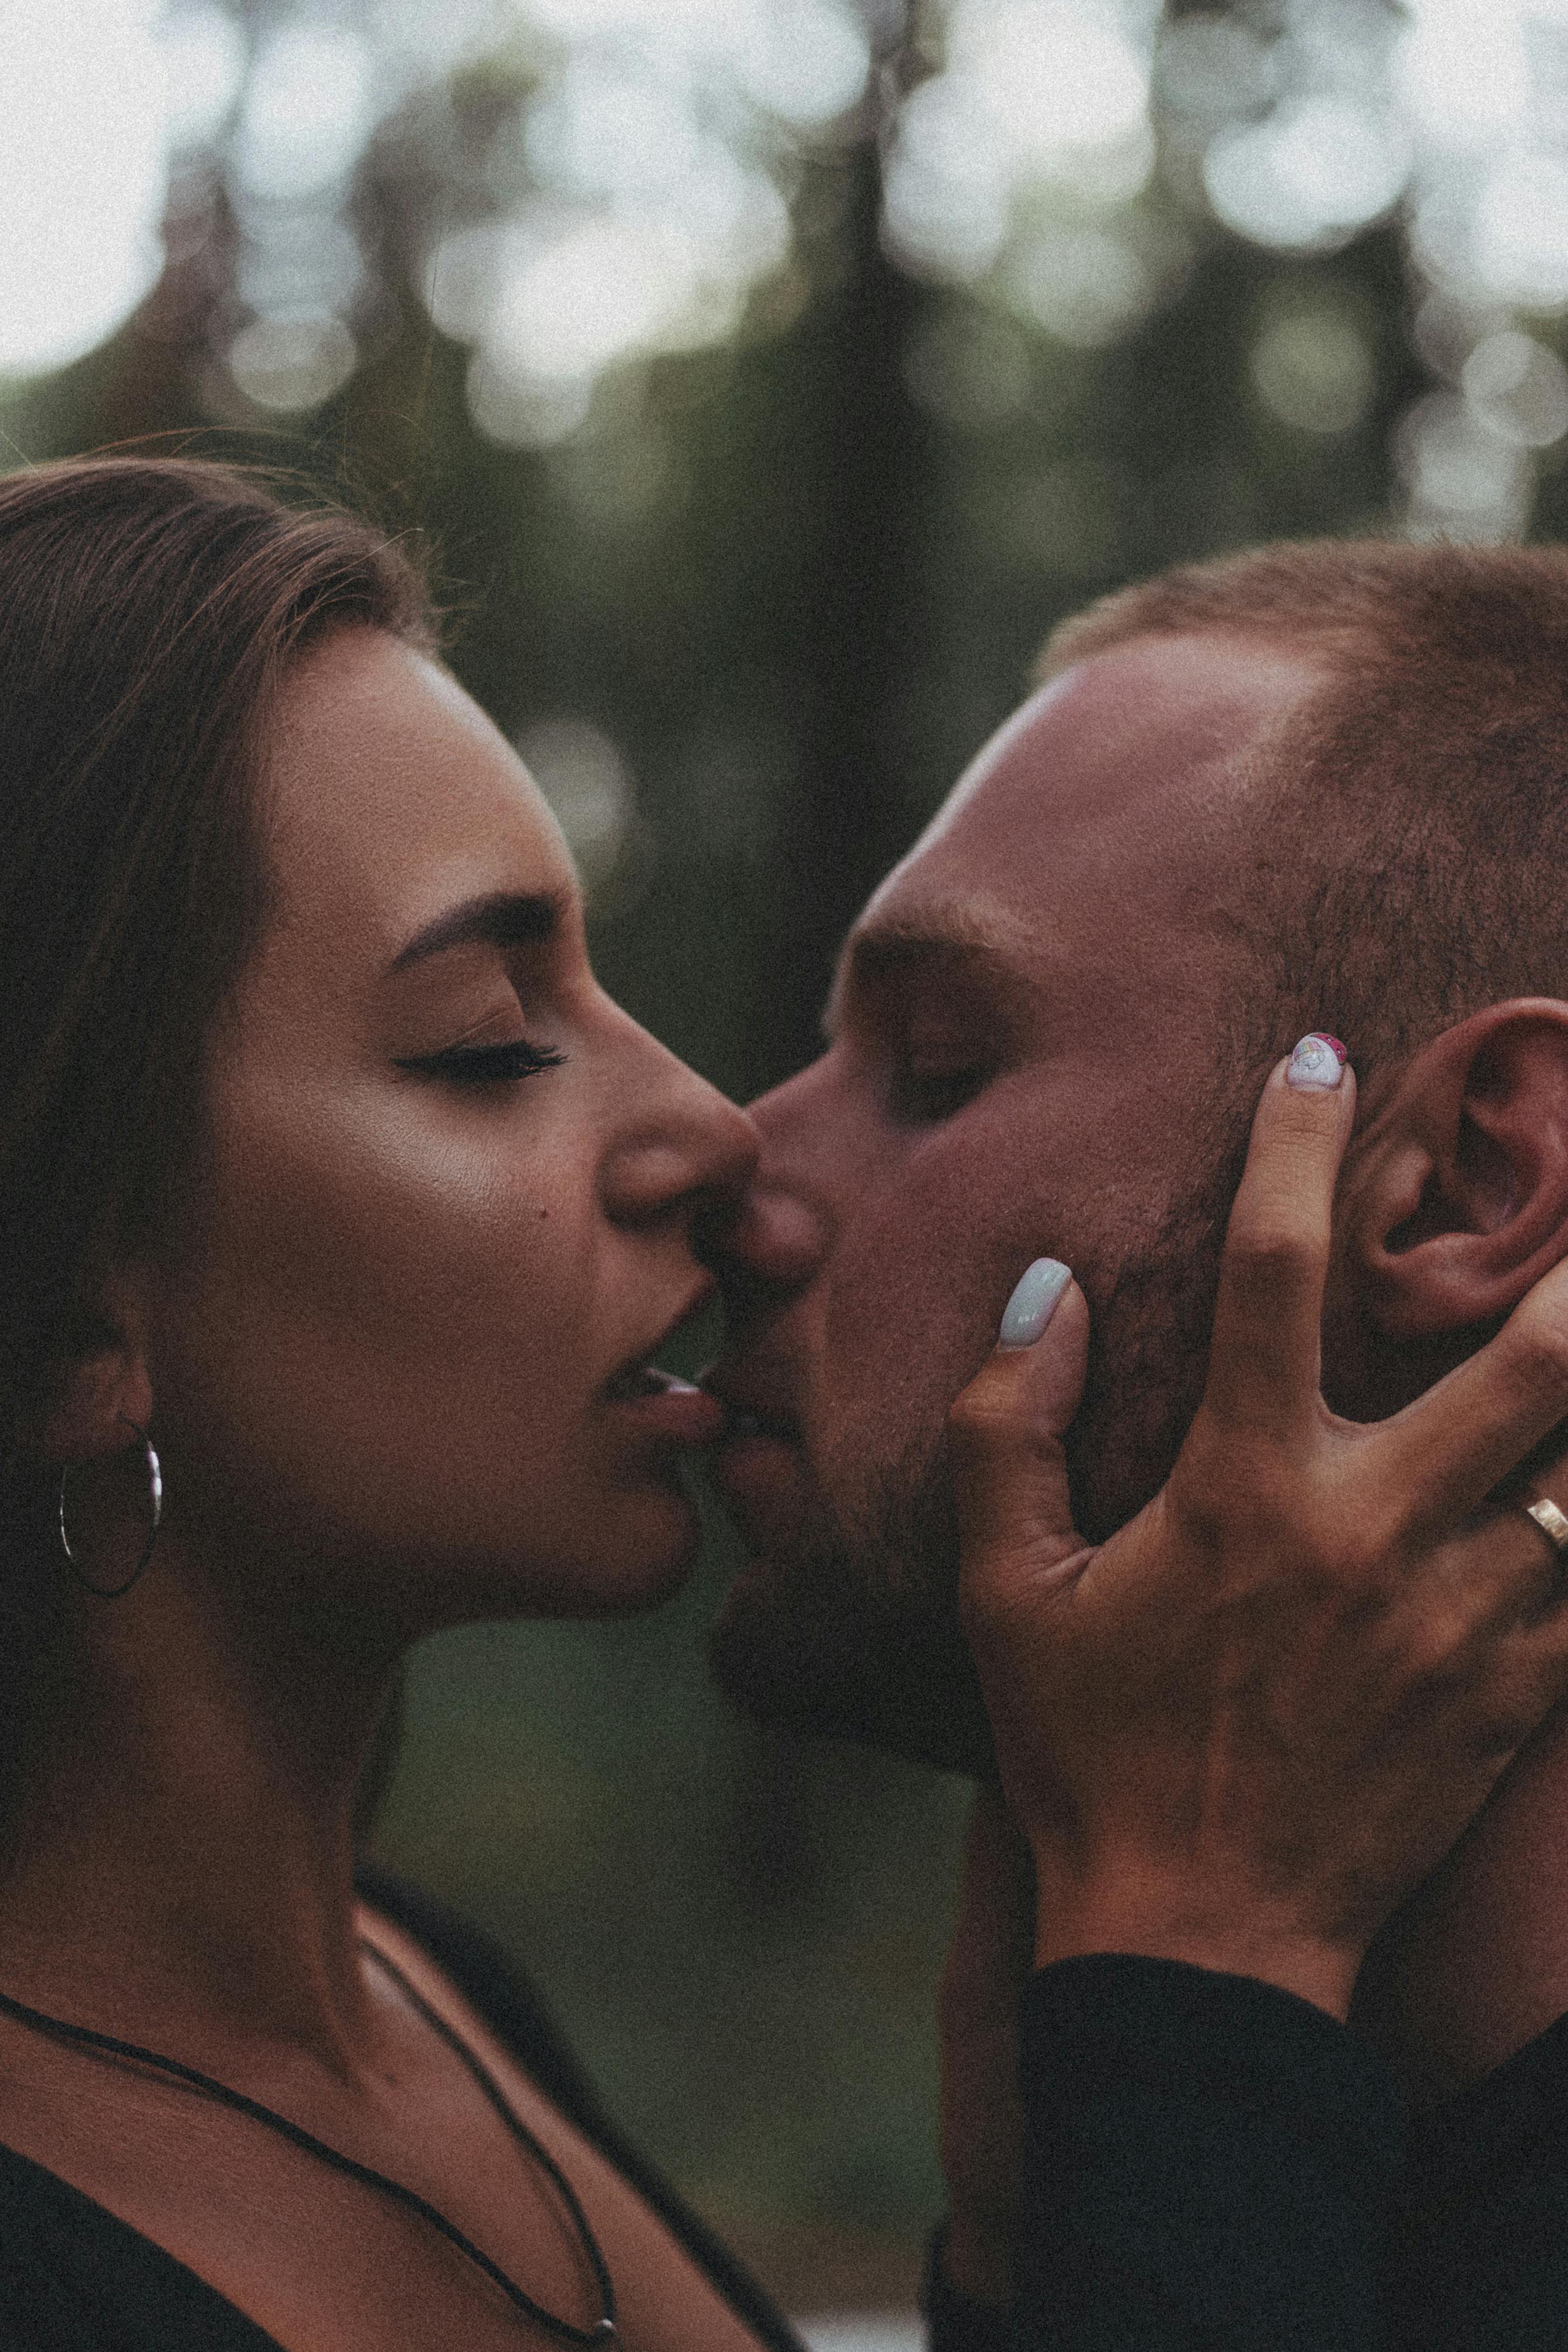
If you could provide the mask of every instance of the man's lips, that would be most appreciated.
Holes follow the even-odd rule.
[[[778,1360],[739,1352],[723,1355],[703,1376],[704,1385],[725,1404],[723,1434],[708,1457],[708,1475],[745,1539],[763,1553],[792,1546],[811,1516],[814,1482],[797,1406],[797,1392],[787,1366]]]
[[[743,1407],[726,1404],[723,1408],[725,1415],[722,1442],[725,1445],[758,1440],[797,1446],[800,1441],[800,1429],[792,1423],[771,1420]]]
[[[699,1375],[703,1388],[724,1406],[726,1417],[722,1443],[725,1446],[761,1439],[799,1446],[801,1437],[799,1422],[784,1397],[781,1381],[748,1377],[721,1359]]]
[[[708,1457],[708,1473],[716,1488],[747,1540],[765,1552],[779,1542],[788,1544],[801,1517],[810,1483],[800,1423],[782,1409],[771,1386],[761,1395],[751,1383],[737,1381],[722,1363],[704,1375],[705,1387],[723,1402],[725,1415],[721,1436]]]

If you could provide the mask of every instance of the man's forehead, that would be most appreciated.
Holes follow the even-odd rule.
[[[1231,813],[1249,786],[1250,752],[1320,680],[1308,661],[1272,647],[1200,638],[1138,639],[1087,658],[1040,688],[982,748],[919,840],[873,897],[855,929],[869,940],[921,933],[1019,961],[1053,928],[1053,912],[1095,902],[1107,919],[1133,919],[1150,898],[1186,898],[1208,861],[1222,856]]]
[[[962,818],[972,803],[1001,784],[1064,816],[1083,802],[1111,821],[1134,808],[1143,816],[1195,778],[1230,767],[1244,750],[1297,704],[1319,679],[1316,667],[1302,657],[1269,646],[1196,636],[1135,639],[1093,655],[1061,673],[1031,696],[979,751],[927,831],[928,841]]]

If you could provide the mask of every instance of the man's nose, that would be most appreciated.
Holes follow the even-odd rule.
[[[768,1180],[765,1172],[758,1177],[728,1217],[714,1223],[709,1260],[728,1291],[792,1292],[809,1283],[826,1256],[829,1239],[826,1219],[817,1207],[787,1187]]]
[[[800,1152],[802,1137],[812,1130],[819,1063],[771,1090],[750,1106],[748,1113],[760,1138],[761,1158],[751,1182],[727,1216],[711,1221],[701,1254],[718,1276],[732,1318],[777,1303],[810,1283],[831,1248],[832,1222],[828,1203]]]

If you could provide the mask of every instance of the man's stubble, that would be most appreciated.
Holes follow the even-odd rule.
[[[991,1769],[989,1727],[956,1611],[959,1537],[941,1422],[920,1431],[893,1460],[846,1465],[831,1494],[819,1491],[811,1528],[789,1551],[746,1570],[732,1590],[713,1635],[713,1668],[722,1687],[747,1712],[795,1729],[865,1742],[942,1769],[986,1774]],[[1101,1542],[1136,1512],[1165,1483],[1202,1392],[1226,1217],[1246,1149],[1233,1118],[1220,1164],[1175,1199],[1091,1298],[1092,1335],[1084,1392],[1065,1444],[1076,1525],[1085,1541]]]

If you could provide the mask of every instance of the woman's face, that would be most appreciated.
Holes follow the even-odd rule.
[[[692,1252],[693,1218],[738,1192],[753,1164],[749,1122],[603,995],[587,964],[578,883],[555,822],[511,748],[440,666],[377,631],[350,629],[304,659],[285,689],[265,805],[276,910],[213,1050],[209,1152],[195,1228],[155,1291],[148,1349],[156,1436],[165,1452],[172,1535],[316,1573],[325,1561],[414,1629],[469,1614],[621,1611],[662,1598],[690,1562],[696,1526],[676,1470],[682,1449],[715,1435],[720,1411],[698,1392],[652,1391],[644,1369],[712,1286]]]

